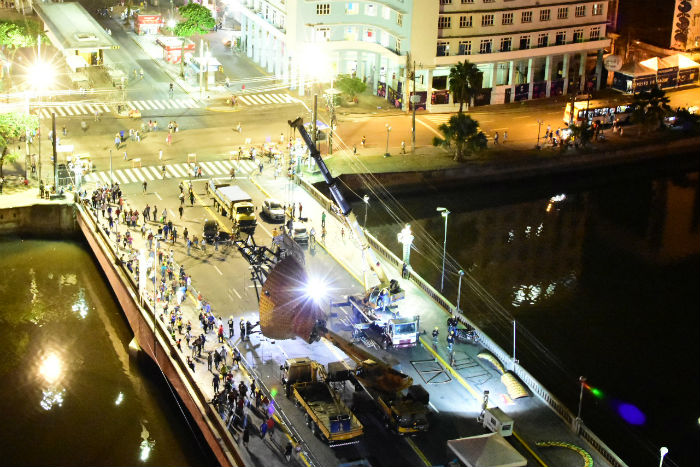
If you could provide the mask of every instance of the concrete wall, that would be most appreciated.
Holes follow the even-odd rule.
[[[72,204],[40,204],[8,208],[0,210],[0,235],[9,235],[20,234],[24,236],[56,237],[77,236],[81,235],[76,231],[76,215]]]

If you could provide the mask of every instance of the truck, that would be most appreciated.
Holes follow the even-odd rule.
[[[234,235],[241,231],[251,233],[255,230],[257,223],[255,211],[251,196],[249,195],[238,186],[220,180],[212,179],[206,185],[207,191],[211,197],[215,207],[222,215],[230,218],[233,222]]]
[[[282,372],[281,381],[287,398],[293,398],[297,406],[304,410],[306,422],[312,432],[332,446],[340,443],[345,444],[356,442],[363,433],[363,426],[343,401],[339,394],[330,384],[328,380],[328,373],[322,364],[307,358],[292,358],[286,360],[284,364],[279,367]]]

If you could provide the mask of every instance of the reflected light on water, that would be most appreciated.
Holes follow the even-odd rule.
[[[147,461],[150,455],[152,447],[152,443],[147,440],[143,440],[140,444],[140,460],[143,462]]]
[[[52,409],[55,405],[59,407],[62,406],[63,401],[65,393],[65,389],[61,388],[50,388],[42,391],[42,400],[40,401],[40,405],[44,410],[48,411]]]
[[[62,361],[57,354],[53,352],[45,356],[40,366],[39,371],[41,375],[46,381],[47,383],[52,384],[56,383],[62,375],[63,367]]]
[[[115,405],[120,405],[124,398],[124,397],[123,393],[120,392],[117,397],[115,401]]]

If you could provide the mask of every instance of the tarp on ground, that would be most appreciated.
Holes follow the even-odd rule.
[[[520,454],[516,449],[512,447],[504,437],[497,433],[490,433],[488,434],[480,435],[447,441],[448,448],[466,467],[519,467],[527,465],[527,459]]]

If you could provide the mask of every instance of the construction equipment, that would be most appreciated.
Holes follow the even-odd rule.
[[[281,380],[287,397],[295,400],[296,405],[302,408],[305,412],[305,419],[312,432],[332,446],[339,443],[346,444],[354,442],[363,434],[363,426],[342,400],[339,394],[328,382],[328,374],[322,365],[307,358],[293,358],[287,360],[280,367],[282,374]]]

